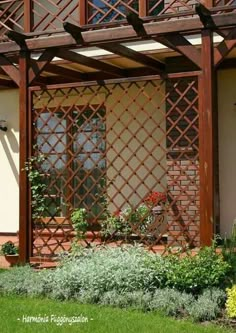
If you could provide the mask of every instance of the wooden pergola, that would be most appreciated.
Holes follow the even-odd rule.
[[[198,229],[200,244],[205,246],[210,244],[219,219],[218,204],[219,193],[218,180],[218,137],[216,89],[216,73],[219,66],[230,66],[225,58],[236,45],[236,14],[231,6],[217,7],[210,10],[200,4],[196,6],[196,11],[186,11],[183,16],[173,21],[168,21],[178,15],[162,13],[165,20],[146,18],[144,1],[140,1],[140,11],[144,13],[142,20],[139,13],[132,12],[127,15],[126,25],[115,26],[114,22],[102,29],[94,29],[83,21],[85,15],[80,14],[80,25],[68,22],[63,22],[63,30],[38,32],[25,29],[25,33],[11,30],[7,34],[9,40],[0,44],[0,73],[8,78],[0,80],[1,87],[18,87],[20,94],[20,253],[20,261],[25,262],[33,255],[34,225],[31,216],[30,199],[30,185],[24,168],[25,162],[33,153],[32,142],[36,135],[31,123],[44,112],[43,107],[33,115],[32,110],[35,106],[34,98],[46,92],[53,98],[54,91],[75,89],[77,95],[81,94],[80,89],[90,87],[91,93],[95,96],[100,87],[107,87],[111,90],[118,86],[124,91],[125,84],[134,85],[135,82],[145,82],[138,86],[138,94],[142,94],[143,89],[150,81],[171,82],[171,86],[180,95],[180,99],[193,107],[197,104],[198,166],[196,170],[199,183],[199,219]],[[173,63],[169,57],[163,60],[146,51],[137,51],[129,47],[126,43],[137,42],[141,43],[146,41],[160,43],[178,54]],[[77,52],[82,48],[88,51],[95,47],[99,50],[110,52],[109,56],[95,56],[91,57]],[[121,57],[137,65],[116,66],[112,59]],[[176,90],[175,83],[182,78],[189,78],[187,85],[182,91]],[[195,46],[189,42],[188,37],[197,34],[201,37],[201,45]],[[25,1],[27,18],[24,26],[30,28],[30,1]],[[186,91],[191,87],[197,95],[192,105]],[[215,32],[224,39],[219,43],[214,43],[213,38]],[[170,104],[170,110],[172,101],[165,92],[164,101]],[[187,121],[187,127],[194,125],[191,116]],[[181,128],[179,136],[183,137],[187,131]],[[160,146],[160,138],[155,143],[155,147]],[[159,83],[154,83],[155,89],[159,89]],[[155,94],[150,93],[149,100],[153,99]],[[179,124],[172,122],[171,129]],[[187,232],[184,227],[178,234]],[[122,163],[128,165],[127,161],[123,158]],[[126,131],[131,124],[124,125]],[[120,195],[123,191],[116,188]],[[82,72],[81,68],[90,68]],[[65,114],[70,117],[68,112],[64,109]],[[140,172],[136,171],[134,175],[138,176]],[[78,107],[78,113],[83,111]],[[172,121],[166,116],[166,121]],[[61,58],[55,61],[55,57]],[[120,135],[116,134],[117,140]],[[138,192],[137,188],[132,189]]]

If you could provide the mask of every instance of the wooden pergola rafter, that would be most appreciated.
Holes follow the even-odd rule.
[[[189,60],[201,70],[202,69],[201,54],[202,50],[190,43],[184,34],[191,33],[205,29],[214,30],[223,35],[224,39],[219,45],[214,47],[214,66],[218,67],[236,44],[236,28],[233,28],[233,24],[236,20],[236,14],[234,13],[219,15],[212,15],[211,11],[200,4],[195,9],[200,18],[177,20],[174,25],[167,22],[146,23],[134,13],[127,15],[128,26],[107,29],[100,31],[85,31],[79,26],[66,22],[64,23],[65,35],[32,38],[34,36],[12,31],[8,31],[8,36],[14,43],[5,43],[5,46],[0,45],[0,65],[4,73],[9,76],[13,83],[19,86],[20,79],[18,65],[10,59],[14,52],[16,58],[19,50],[30,53],[42,49],[44,50],[37,60],[30,58],[29,71],[29,85],[40,84],[45,84],[46,78],[53,82],[53,76],[45,78],[40,75],[45,72],[54,74],[55,82],[60,76],[60,82],[96,80],[108,79],[113,77],[122,78],[133,76],[134,69],[122,68],[100,60],[77,53],[75,50],[83,46],[89,48],[94,46],[108,51],[118,56],[134,61],[144,67],[148,75],[152,72],[157,74],[164,75],[166,71],[165,64],[161,61],[154,58],[142,52],[136,51],[122,44],[126,42],[134,40],[154,40],[177,52],[185,57]],[[94,72],[85,73],[73,68],[67,68],[51,62],[56,56],[68,62],[77,64],[91,68],[95,70]],[[137,66],[136,73],[141,72]],[[6,82],[7,87],[10,82]]]

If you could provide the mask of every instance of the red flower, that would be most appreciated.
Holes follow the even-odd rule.
[[[166,195],[164,193],[160,192],[151,192],[144,200],[144,201],[147,205],[152,207],[157,205],[162,202],[165,203],[167,199]]]
[[[122,213],[120,210],[117,210],[117,211],[113,213],[114,217],[120,217]]]

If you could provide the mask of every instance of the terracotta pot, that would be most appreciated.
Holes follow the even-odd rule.
[[[18,254],[15,254],[11,255],[5,255],[5,258],[10,265],[10,267],[12,267],[18,264],[19,260],[19,256]]]

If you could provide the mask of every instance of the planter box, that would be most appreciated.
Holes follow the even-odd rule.
[[[7,261],[10,265],[10,267],[12,267],[18,264],[19,260],[19,255],[17,254],[13,255],[5,255],[6,262]]]

